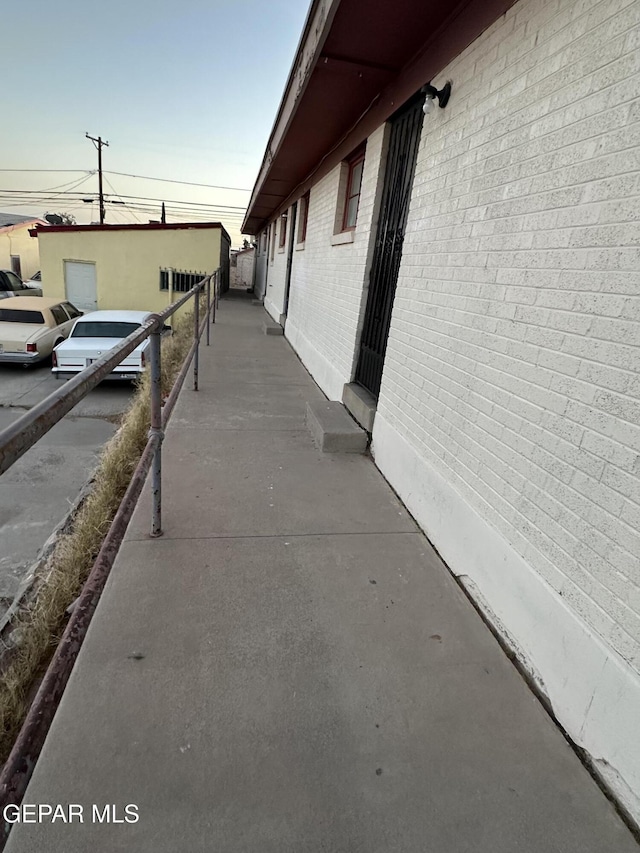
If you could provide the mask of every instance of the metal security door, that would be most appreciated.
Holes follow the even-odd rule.
[[[97,310],[97,295],[96,264],[91,262],[80,262],[64,261],[64,270],[67,300],[84,312],[89,312]]]
[[[370,276],[369,289],[355,380],[377,398],[379,394],[392,310],[402,252],[405,229],[423,117],[422,107],[424,98],[420,98],[406,107],[391,120],[391,129],[380,215]]]
[[[285,285],[285,289],[283,309],[283,313],[286,317],[288,313],[288,309],[292,270],[292,262],[294,249],[297,211],[297,202],[292,205],[290,216],[290,223],[288,249]]]

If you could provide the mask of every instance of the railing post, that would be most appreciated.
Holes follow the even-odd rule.
[[[207,307],[206,318],[207,316],[206,327],[207,331],[206,338],[206,343],[208,347],[210,344],[210,324],[209,317],[211,309],[211,277],[208,277],[206,285],[206,303]]]
[[[201,288],[199,288],[194,297],[195,302],[194,309],[194,332],[195,348],[194,359],[193,382],[193,390],[198,392],[198,380],[199,358],[199,328],[200,322],[199,311]]]
[[[216,295],[217,281],[218,271],[214,272],[213,287],[213,303],[212,318],[211,322],[215,324],[216,318]]]
[[[150,438],[157,436],[157,445],[154,452],[152,467],[152,490],[153,502],[151,536],[158,537],[162,535],[161,518],[161,486],[162,464],[162,444],[164,436],[162,425],[162,393],[161,370],[161,322],[158,322],[158,327],[150,336],[151,374],[150,400],[151,406],[151,426],[149,434]]]

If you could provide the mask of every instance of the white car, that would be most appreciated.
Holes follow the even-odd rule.
[[[19,299],[10,298],[0,302],[0,362],[17,363],[27,366],[38,362],[51,356],[54,346],[64,340],[69,334],[75,322],[82,314],[75,306],[64,300],[34,296],[26,296]]]
[[[42,296],[42,291],[41,286],[37,283],[28,286],[22,282],[18,276],[10,270],[0,270],[0,291],[11,297],[20,296]]]
[[[68,379],[80,372],[114,347],[136,330],[151,316],[151,312],[127,310],[102,310],[86,314],[77,320],[68,338],[54,349],[52,372],[60,379]],[[131,351],[106,379],[135,380],[145,370],[145,355],[150,343],[148,338]]]
[[[24,286],[32,290],[39,290],[41,293],[42,282],[41,271],[37,271],[30,279],[23,281]]]

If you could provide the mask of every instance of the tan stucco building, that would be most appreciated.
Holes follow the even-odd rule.
[[[221,223],[178,223],[180,224],[53,226],[36,230],[39,244],[44,296],[68,299],[82,310],[126,309],[156,311],[165,308],[179,292],[187,289],[203,275],[222,268],[222,290],[228,288],[230,238]]]
[[[0,213],[0,269],[12,270],[19,277],[23,280],[31,278],[40,268],[38,240],[30,235],[30,230],[37,226],[48,227],[47,221],[34,217],[28,217],[6,213]]]

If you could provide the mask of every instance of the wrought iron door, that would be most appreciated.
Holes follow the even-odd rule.
[[[423,117],[422,97],[406,107],[391,120],[391,128],[379,222],[377,230],[358,362],[355,380],[377,398],[379,393],[394,298],[402,253],[402,249]]]

